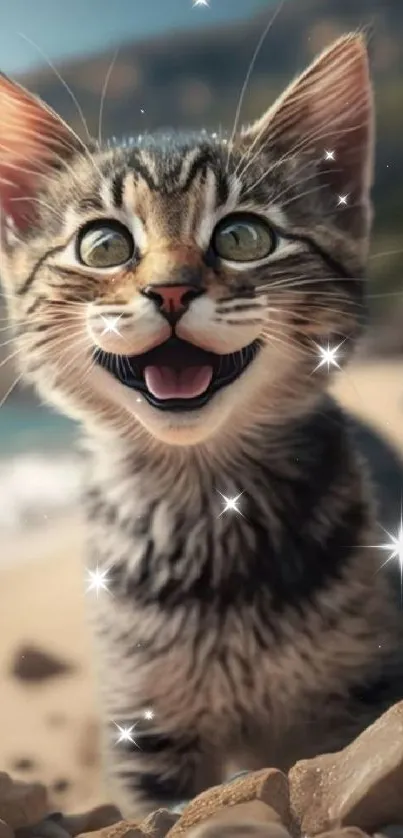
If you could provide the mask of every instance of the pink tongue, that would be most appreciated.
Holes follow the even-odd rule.
[[[203,393],[208,387],[211,381],[213,373],[213,366],[205,365],[191,367],[181,370],[176,370],[172,367],[158,366],[146,366],[144,372],[145,382],[148,389],[156,398],[162,399],[179,398],[188,399],[193,398]]]

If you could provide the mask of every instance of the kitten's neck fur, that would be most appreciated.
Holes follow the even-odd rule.
[[[109,464],[110,469],[115,462],[120,470],[120,463],[131,463],[134,469],[147,469],[163,476],[169,469],[171,480],[187,471],[192,482],[197,474],[204,479],[208,474],[211,480],[224,471],[230,473],[234,471],[238,474],[251,463],[259,462],[267,464],[281,462],[292,450],[292,442],[301,430],[304,436],[316,416],[334,409],[333,402],[326,393],[318,392],[313,385],[311,392],[301,393],[297,386],[293,387],[291,383],[287,400],[282,393],[280,411],[272,403],[269,410],[255,403],[253,408],[240,408],[236,416],[220,427],[214,436],[197,445],[177,445],[167,444],[153,437],[139,423],[133,434],[133,426],[116,425],[113,421],[109,424],[95,422],[88,428],[84,441],[84,447],[95,459]],[[305,443],[309,447],[309,437]]]
[[[156,486],[160,498],[169,497],[170,501],[182,507],[185,498],[192,497],[198,504],[206,493],[215,491],[229,497],[248,491],[248,484],[261,483],[266,499],[272,490],[278,491],[278,480],[283,487],[292,487],[291,495],[298,494],[298,486],[314,481],[313,471],[327,469],[326,479],[332,481],[332,457],[338,470],[350,465],[356,473],[355,455],[350,446],[343,413],[330,397],[325,395],[308,409],[280,424],[261,423],[241,429],[233,425],[212,445],[181,447],[151,443],[142,446],[140,439],[128,445],[127,439],[115,438],[113,445],[110,438],[95,434],[86,440],[85,446],[92,463],[91,471],[99,485],[107,492],[112,480],[115,485],[120,482],[124,490],[125,481],[138,477],[142,492],[154,494]],[[356,470],[357,487],[363,483],[360,470]],[[285,489],[283,500],[288,506],[289,491]]]

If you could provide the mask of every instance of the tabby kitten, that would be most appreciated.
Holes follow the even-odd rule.
[[[366,50],[362,37],[350,34],[337,41],[308,68],[257,123],[226,140],[216,135],[143,137],[120,146],[85,145],[48,107],[5,77],[1,79],[0,163],[2,219],[2,274],[17,341],[21,370],[44,397],[85,425],[88,456],[86,506],[91,564],[106,572],[110,591],[94,599],[94,619],[99,655],[107,762],[116,800],[127,816],[192,796],[225,777],[227,771],[273,765],[285,768],[300,758],[341,746],[403,692],[395,671],[398,648],[398,614],[378,562],[367,485],[341,410],[326,396],[328,369],[318,365],[318,346],[338,345],[345,360],[358,332],[371,215],[370,194],[373,160],[373,109]],[[129,742],[118,731],[132,730]]]

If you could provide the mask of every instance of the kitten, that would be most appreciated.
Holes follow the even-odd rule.
[[[91,563],[106,573],[110,591],[94,599],[94,622],[99,654],[107,763],[116,800],[127,817],[188,797],[224,778],[229,768],[289,767],[295,760],[342,746],[403,692],[396,670],[400,635],[398,616],[376,552],[371,497],[342,412],[326,395],[329,373],[317,349],[340,344],[340,359],[345,361],[358,334],[371,215],[370,192],[373,162],[373,110],[366,49],[361,36],[347,35],[336,42],[308,68],[258,122],[226,140],[215,135],[151,137],[113,147],[85,146],[47,106],[4,77],[0,80],[0,194],[2,209],[2,271],[23,374],[48,400],[85,425],[88,451],[86,508]]]

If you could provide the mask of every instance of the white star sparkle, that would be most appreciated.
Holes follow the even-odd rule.
[[[105,328],[102,334],[109,333],[115,334],[120,337],[121,336],[117,326],[122,315],[114,316],[110,316],[100,315],[101,318],[105,326]]]
[[[328,372],[331,366],[341,369],[340,368],[337,358],[337,354],[344,341],[343,341],[334,347],[330,347],[329,342],[327,347],[323,347],[316,343],[317,348],[318,348],[320,360],[314,370],[315,371],[325,365],[327,365]]]
[[[400,570],[401,592],[401,596],[403,600],[403,507],[402,505],[401,513],[400,526],[396,536],[384,530],[390,541],[384,544],[370,545],[377,548],[389,552],[389,556],[381,566],[380,570],[391,562],[391,561],[396,560]]]
[[[325,150],[325,154],[324,156],[325,160],[330,161],[334,161],[335,159],[335,151],[333,150]]]
[[[208,8],[210,4],[209,0],[193,0],[193,8],[199,7],[203,6]]]
[[[107,570],[102,570],[98,567],[94,570],[88,570],[88,583],[87,591],[95,590],[98,596],[100,590],[108,590]]]
[[[122,726],[115,723],[115,725],[118,730],[118,736],[115,742],[118,744],[122,742],[129,742],[133,744],[140,749],[141,749],[137,742],[133,737],[133,734],[137,723],[130,726]]]
[[[347,204],[348,199],[348,195],[346,194],[344,195],[339,195],[338,198],[338,206],[346,206]]]
[[[151,709],[146,709],[143,714],[145,720],[152,720],[154,717],[154,711]]]
[[[218,517],[229,511],[235,512],[241,515],[243,514],[238,507],[238,503],[243,493],[242,491],[237,495],[231,498],[226,496],[220,492],[218,492],[222,498],[224,502],[224,508]]]

